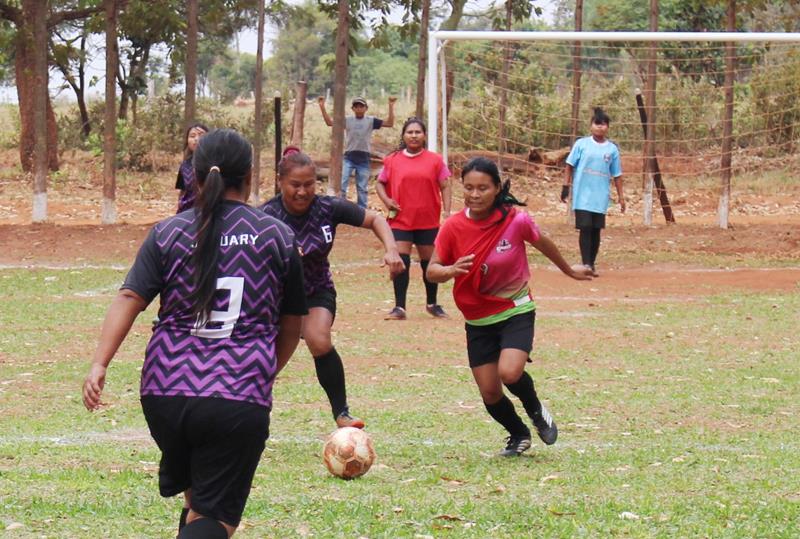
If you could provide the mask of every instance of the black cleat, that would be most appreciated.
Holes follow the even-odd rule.
[[[546,407],[542,405],[540,413],[535,415],[532,419],[533,423],[536,428],[538,435],[543,442],[548,445],[552,445],[556,442],[558,435],[558,431],[557,426],[551,415]]]
[[[530,435],[524,436],[513,436],[513,435],[506,438],[507,442],[505,449],[500,452],[500,456],[507,457],[513,457],[518,456],[531,447],[531,439]]]

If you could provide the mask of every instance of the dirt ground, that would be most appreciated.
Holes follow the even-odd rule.
[[[677,223],[666,225],[657,202],[653,210],[653,226],[642,225],[641,192],[628,180],[626,194],[629,211],[621,216],[616,207],[610,211],[600,253],[602,275],[591,284],[600,296],[622,301],[634,297],[642,299],[709,293],[727,288],[797,290],[800,279],[800,191],[777,194],[732,193],[730,227],[724,230],[717,225],[717,195],[712,192],[670,192]],[[0,155],[0,267],[28,267],[55,265],[129,264],[151,224],[174,213],[177,199],[172,172],[153,174],[119,174],[116,203],[120,224],[100,226],[101,179],[95,160],[79,156],[66,161],[62,170],[51,178],[48,193],[48,223],[30,224],[32,190],[30,182],[13,171],[13,155]],[[577,235],[557,197],[560,186],[559,178],[537,177],[517,183],[516,194],[527,199],[528,207],[543,230],[553,238],[570,261],[577,258]],[[550,267],[534,273],[539,297],[581,294],[574,284]],[[337,236],[336,254],[341,260],[356,259],[363,246],[376,242],[368,231],[342,227]],[[692,262],[694,257],[717,255],[722,262],[716,269]],[[263,182],[261,199],[272,192],[272,185]],[[454,188],[454,209],[461,207],[457,184]],[[380,211],[380,203],[373,193],[369,204]]]

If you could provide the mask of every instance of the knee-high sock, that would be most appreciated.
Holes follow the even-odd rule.
[[[490,416],[504,427],[508,431],[510,435],[517,436],[530,436],[530,431],[518,414],[513,404],[507,396],[504,395],[498,402],[491,404],[484,402],[485,407]]]
[[[436,304],[437,301],[438,283],[432,282],[427,279],[425,274],[429,264],[429,260],[421,260],[420,263],[422,269],[423,275],[423,279],[426,291],[426,304],[431,305]]]
[[[406,305],[406,297],[409,284],[409,274],[411,258],[409,254],[399,254],[405,266],[405,270],[394,278],[393,283],[395,299],[395,305],[405,309]]]
[[[228,534],[226,529],[219,521],[209,518],[199,518],[186,525],[178,534],[177,539],[228,539]]]
[[[592,230],[592,249],[590,254],[591,258],[591,267],[594,268],[595,263],[599,249],[600,245],[601,229],[597,228]]]
[[[537,416],[541,415],[542,406],[535,390],[533,380],[527,372],[523,371],[522,375],[516,382],[509,384],[505,384],[508,389],[522,402],[528,416],[532,419]]]
[[[342,360],[335,348],[334,346],[325,354],[314,357],[315,368],[317,377],[320,384],[328,396],[334,418],[338,417],[338,415],[347,410],[347,404],[345,378]]]
[[[589,228],[581,228],[579,231],[579,244],[582,262],[583,265],[591,266],[592,262],[593,236],[593,229]]]

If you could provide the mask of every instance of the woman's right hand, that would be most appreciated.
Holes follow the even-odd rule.
[[[100,398],[104,387],[106,372],[107,368],[101,364],[93,362],[83,384],[83,402],[88,411],[92,411],[97,410],[102,404]]]
[[[389,198],[386,202],[387,209],[391,211],[392,210],[399,212],[401,209],[399,205],[393,198]]]
[[[449,266],[450,272],[452,277],[454,278],[458,276],[468,274],[472,266],[475,256],[474,254],[470,254],[457,259],[453,265]]]

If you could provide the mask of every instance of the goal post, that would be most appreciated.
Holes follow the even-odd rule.
[[[693,183],[723,182],[723,147],[727,147],[728,174],[755,173],[757,168],[770,170],[783,167],[788,175],[800,162],[800,33],[660,32],[463,31],[431,31],[428,42],[427,114],[428,148],[454,160],[480,151],[501,158],[504,148],[511,163],[528,161],[544,153],[563,150],[574,143],[572,135],[573,44],[581,43],[580,61],[582,76],[578,124],[587,135],[592,106],[602,106],[612,117],[610,138],[619,146],[626,163],[634,163],[633,170],[622,170],[628,180],[641,173],[643,192],[651,192],[655,170],[691,189]],[[635,99],[636,88],[646,88],[648,49],[657,43],[655,106],[649,121],[654,124],[656,155],[648,160],[643,151],[646,141]],[[734,79],[733,130],[725,129],[725,84]],[[513,48],[510,75],[501,77],[501,49],[509,42]],[[719,225],[727,228],[728,194],[719,190]],[[731,43],[737,61],[733,77],[726,77],[726,48]],[[509,92],[509,105],[502,115],[498,111],[498,92]],[[643,198],[643,205],[652,204],[652,196]],[[507,124],[498,129],[499,118],[505,118]],[[499,87],[507,79],[508,87]],[[497,137],[505,133],[502,143]]]

